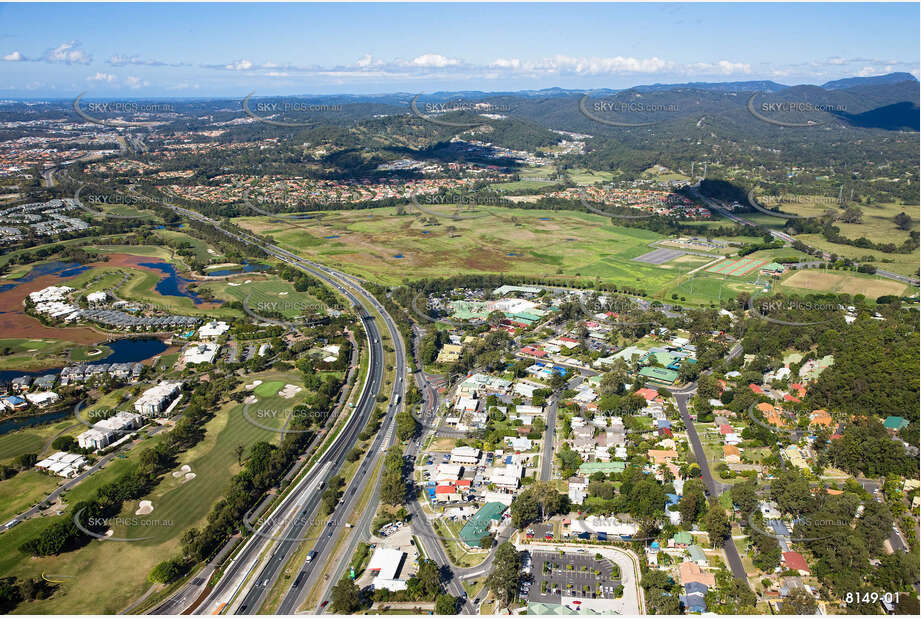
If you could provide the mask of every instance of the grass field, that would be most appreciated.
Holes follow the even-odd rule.
[[[223,300],[245,302],[247,307],[259,315],[261,307],[271,308],[290,318],[306,315],[325,314],[325,305],[309,294],[296,291],[291,283],[271,275],[247,274],[246,277],[236,277],[232,280],[225,280],[200,284],[200,289],[208,289],[214,296]]]
[[[30,508],[36,503],[46,497],[63,479],[48,474],[35,469],[20,471],[16,476],[0,482],[0,522],[4,523],[16,515]]]
[[[829,271],[808,269],[796,271],[783,277],[779,287],[818,292],[825,292],[844,293],[853,295],[862,294],[871,299],[886,295],[902,295],[908,292],[908,286],[897,281],[872,277],[858,273]]]
[[[613,173],[604,171],[581,168],[574,168],[567,170],[567,175],[572,181],[578,185],[590,185],[605,182],[610,182],[613,178]]]
[[[72,430],[67,431],[65,435],[77,435],[81,430],[82,425],[78,425],[72,417],[63,419],[44,424],[18,430],[0,436],[0,463],[6,464],[19,455],[27,453],[40,453],[47,442],[67,428],[72,426]]]
[[[202,240],[191,236],[183,232],[163,229],[157,229],[154,233],[165,240],[172,242],[183,242],[191,245],[195,253],[195,257],[202,262],[207,263],[213,259],[218,258],[219,254],[216,252],[212,254],[208,252],[208,244]]]
[[[663,237],[651,231],[612,226],[605,217],[579,212],[488,208],[489,216],[463,220],[441,219],[438,225],[426,224],[433,217],[394,216],[394,208],[377,209],[370,215],[365,211],[330,211],[321,218],[304,222],[303,227],[280,226],[263,218],[239,218],[236,222],[254,231],[269,234],[293,250],[349,272],[391,284],[423,277],[440,277],[452,274],[491,272],[566,278],[584,277],[638,287],[654,292],[665,286],[675,275],[670,270],[628,260],[650,251],[648,244]],[[442,209],[448,213],[455,211],[449,206]]]
[[[132,542],[93,541],[80,549],[49,558],[28,558],[16,549],[20,544],[55,520],[53,514],[27,521],[0,536],[0,577],[14,573],[20,577],[40,577],[42,572],[63,575],[65,582],[51,599],[22,605],[17,610],[23,613],[117,613],[148,589],[147,573],[159,562],[175,554],[182,536],[189,527],[203,525],[214,504],[221,498],[232,475],[239,471],[236,448],[240,444],[247,450],[257,441],[279,442],[282,434],[252,425],[243,415],[243,405],[232,402],[222,407],[205,426],[205,439],[179,456],[176,467],[186,464],[196,476],[188,480],[182,475],[165,474],[159,483],[147,497],[155,508],[149,516],[136,516],[137,501],[127,502],[120,516],[145,521],[145,525],[113,526],[115,537],[143,539]],[[146,440],[131,450],[126,458],[116,458],[102,470],[67,493],[66,502],[71,504],[93,496],[99,487],[129,471],[144,451],[156,445],[165,433]],[[269,384],[301,383],[296,373],[267,372],[246,376]],[[292,399],[270,396],[259,400],[258,407],[290,409],[306,396],[303,391]],[[283,419],[260,421],[266,425],[281,426]]]
[[[103,346],[89,346],[61,340],[43,339],[0,339],[0,369],[11,370],[35,370],[48,367],[62,366],[71,361],[79,361],[92,359],[99,360],[111,351]],[[103,348],[106,352],[102,355],[89,356],[90,351]]]

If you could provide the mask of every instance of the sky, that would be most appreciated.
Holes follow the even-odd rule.
[[[790,85],[903,71],[919,76],[919,3],[737,4],[158,4],[0,4],[0,98],[65,98],[85,91],[99,97],[190,97],[264,95],[418,92],[470,90],[503,91],[558,87],[574,89],[623,88],[639,84],[771,80]]]

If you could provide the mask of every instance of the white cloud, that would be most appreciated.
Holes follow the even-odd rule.
[[[56,48],[47,50],[42,58],[44,61],[52,63],[77,64],[89,64],[92,60],[91,56],[79,48],[81,44],[75,41],[70,42],[63,43]]]
[[[130,88],[135,89],[148,86],[151,84],[149,82],[140,78],[133,76],[129,76],[125,78],[125,82]]]
[[[88,81],[101,82],[110,83],[114,83],[118,81],[118,79],[115,75],[101,72],[97,72],[96,74],[87,78]]]
[[[413,59],[410,63],[411,65],[419,67],[428,67],[441,68],[460,65],[461,61],[456,59],[450,58],[437,54],[424,54]]]
[[[228,70],[237,71],[247,71],[252,69],[255,65],[251,61],[244,59],[242,59],[227,65],[224,67]]]
[[[18,62],[26,60],[24,56],[18,51],[14,51],[10,53],[3,56],[2,60],[10,62]]]

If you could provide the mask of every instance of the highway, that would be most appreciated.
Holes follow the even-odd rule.
[[[355,279],[332,269],[306,260],[282,248],[247,233],[227,231],[215,221],[195,211],[167,204],[172,209],[182,215],[209,224],[226,235],[243,242],[255,245],[287,264],[323,280],[345,296],[357,309],[367,335],[369,352],[369,374],[357,403],[344,427],[298,484],[264,521],[226,568],[221,579],[202,604],[198,606],[196,613],[211,613],[219,611],[242,614],[259,612],[267,591],[271,588],[286,563],[304,540],[304,533],[317,519],[316,512],[326,480],[338,471],[370,417],[382,385],[384,352],[377,326],[370,314],[372,308],[380,311],[396,344],[396,379],[391,403],[375,442],[379,452],[381,441],[392,437],[390,424],[399,405],[394,403],[404,390],[405,356],[396,326],[381,304],[359,285]],[[336,532],[345,529],[346,517],[334,515],[323,530],[315,548],[316,558],[305,566],[308,575],[315,565],[325,561],[324,552]],[[372,467],[371,458],[367,458],[359,469],[356,478],[346,489],[345,498],[351,500],[360,494]],[[292,605],[299,595],[289,592],[283,601]]]

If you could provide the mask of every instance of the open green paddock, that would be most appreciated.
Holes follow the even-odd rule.
[[[146,577],[155,564],[178,553],[180,539],[187,529],[204,525],[215,503],[220,500],[232,476],[239,471],[236,452],[237,444],[247,450],[256,442],[262,440],[278,444],[283,434],[251,424],[243,416],[243,404],[232,402],[222,407],[205,426],[205,439],[179,456],[174,471],[186,463],[197,476],[190,479],[167,472],[146,498],[153,503],[154,511],[146,516],[134,515],[139,501],[127,502],[119,517],[146,520],[149,525],[113,525],[114,537],[132,538],[153,537],[131,542],[119,542],[94,540],[80,548],[54,557],[31,558],[17,550],[18,546],[58,519],[52,513],[27,521],[0,535],[0,576],[39,577],[44,573],[61,576],[58,591],[49,599],[20,605],[17,611],[24,613],[118,613],[151,587]],[[144,451],[156,445],[165,433],[145,440],[130,451],[125,458],[117,458],[64,496],[68,505],[91,498],[99,487],[130,471]],[[304,400],[306,393],[302,391],[290,400],[274,395],[260,400],[251,407],[288,409]],[[301,384],[296,372],[267,372],[247,376],[248,380],[261,379],[265,383]],[[263,425],[280,427],[284,419],[259,419]]]
[[[214,296],[223,300],[245,302],[247,307],[258,315],[261,308],[273,309],[289,318],[305,315],[325,314],[325,305],[309,294],[296,291],[292,284],[273,275],[246,274],[247,276],[240,276],[227,280],[200,284],[200,289],[208,289]]]
[[[28,453],[36,453],[41,454],[46,444],[59,434],[66,435],[76,435],[80,432],[78,423],[71,416],[44,424],[21,429],[0,436],[0,464],[10,464],[12,460],[20,455]]]
[[[54,490],[63,479],[35,469],[21,471],[11,478],[0,482],[0,523],[5,523],[15,516],[27,510]]]
[[[238,218],[235,222],[254,231],[271,235],[276,241],[301,254],[354,274],[395,285],[406,279],[473,273],[503,273],[565,279],[584,277],[656,291],[673,278],[674,273],[653,265],[631,262],[631,258],[650,252],[649,244],[664,237],[648,230],[613,226],[607,217],[582,212],[485,207],[481,211],[486,217],[458,220],[442,217],[434,226],[429,215],[396,215],[393,207],[366,211],[328,211],[318,218],[299,222],[298,227],[279,224],[260,217]],[[455,211],[454,206],[430,207],[447,215]]]

